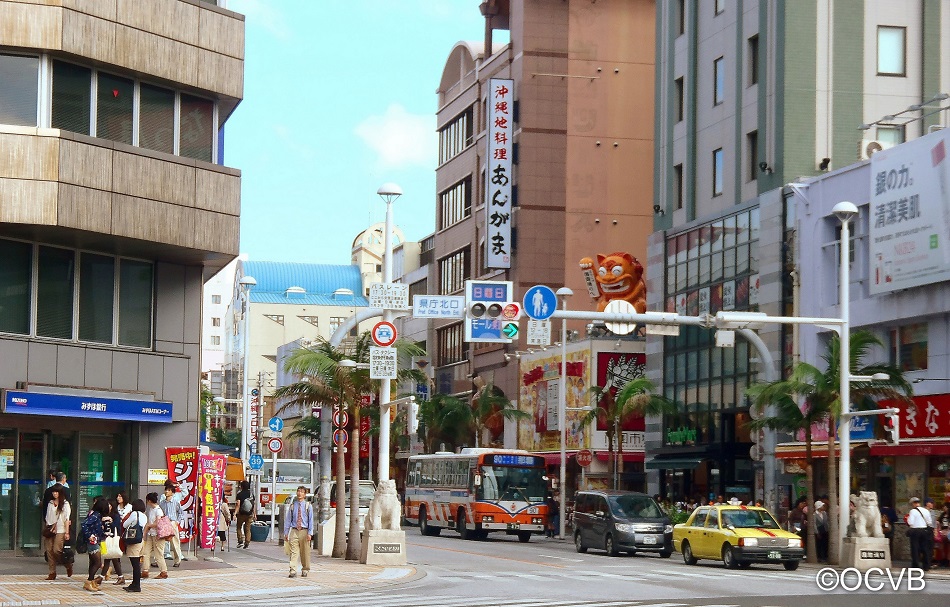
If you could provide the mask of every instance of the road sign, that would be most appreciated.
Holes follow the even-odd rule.
[[[529,320],[527,324],[527,345],[533,345],[546,346],[551,344],[551,321],[533,320]]]
[[[395,348],[387,347],[376,347],[370,346],[370,379],[397,379],[397,352]]]
[[[512,340],[516,338],[519,332],[519,324],[515,321],[503,321],[502,334],[507,338]]]
[[[271,499],[271,497],[269,493],[261,493],[260,496],[260,500],[263,505],[266,505],[270,503]]]
[[[284,421],[280,418],[275,416],[271,418],[268,422],[268,427],[271,431],[276,432],[282,432],[284,425]]]
[[[404,310],[409,308],[409,285],[398,283],[376,283],[370,285],[369,304],[370,308],[378,308],[386,310]]]
[[[371,335],[374,342],[378,345],[376,346],[385,347],[391,346],[396,340],[397,336],[396,328],[391,322],[385,321],[380,321],[374,325],[371,331]]]
[[[608,303],[604,311],[608,313],[627,314],[635,314],[636,310],[632,304],[624,300],[616,299]],[[605,322],[606,328],[613,333],[619,335],[625,335],[634,331],[637,323],[617,322]]]
[[[760,444],[753,444],[750,448],[750,458],[754,461],[760,462],[764,460],[764,451]]]
[[[337,427],[346,427],[348,424],[348,413],[345,411],[336,411],[333,415],[333,425]]]
[[[587,449],[583,449],[576,452],[575,458],[578,464],[583,467],[587,467],[591,464],[593,459],[593,455],[591,451]]]
[[[265,430],[261,432],[262,438],[266,439],[271,438],[282,438],[283,434],[282,432],[277,432],[269,430]]]
[[[255,454],[250,456],[248,461],[249,465],[252,470],[260,470],[263,466],[264,462],[264,458],[259,454]]]
[[[502,318],[506,320],[518,320],[520,317],[522,309],[520,304],[513,302],[504,306],[502,310]]]
[[[283,443],[281,438],[270,438],[267,443],[269,450],[273,453],[278,453],[283,447]]]
[[[510,339],[503,334],[504,324],[503,311],[506,306],[513,303],[513,285],[511,281],[466,281],[466,308],[468,313],[464,324],[465,328],[464,341],[469,342],[498,343],[511,343]]]
[[[555,291],[549,287],[544,285],[537,285],[528,289],[525,294],[523,300],[523,307],[524,311],[531,319],[538,320],[546,320],[550,318],[557,309],[557,297]]]
[[[348,442],[348,431],[341,429],[339,429],[333,432],[333,441],[334,445],[341,446],[346,446]]]
[[[413,318],[439,318],[443,319],[452,318],[465,318],[465,296],[459,296],[427,295],[415,295],[413,298]]]

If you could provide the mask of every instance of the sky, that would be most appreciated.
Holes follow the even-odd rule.
[[[482,41],[484,24],[475,0],[229,0],[227,8],[246,15],[244,98],[225,125],[225,165],[242,170],[241,253],[256,261],[286,261],[349,265],[352,241],[372,223],[385,221],[385,205],[375,192],[383,183],[396,182],[405,193],[393,205],[395,223],[409,241],[417,241],[434,232],[437,89],[447,57],[459,40]]]

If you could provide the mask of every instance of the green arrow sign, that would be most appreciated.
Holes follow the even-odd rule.
[[[513,339],[517,336],[519,331],[519,325],[515,322],[509,322],[504,324],[502,332],[508,339]]]

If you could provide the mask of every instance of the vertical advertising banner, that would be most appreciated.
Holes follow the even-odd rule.
[[[486,217],[486,244],[485,267],[510,269],[512,245],[511,239],[512,201],[512,164],[514,123],[513,119],[514,101],[513,89],[514,81],[509,79],[490,79],[487,102],[487,126],[486,189],[485,213]]]
[[[194,536],[196,504],[196,486],[198,474],[198,447],[166,447],[166,462],[168,473],[168,478],[173,481],[179,483],[182,496],[181,506],[185,514],[185,521],[179,525],[179,536],[182,543],[187,543]]]
[[[213,549],[217,535],[217,521],[222,497],[227,461],[227,457],[223,455],[200,455],[199,460],[198,497],[200,501],[200,548]]]
[[[871,295],[950,280],[950,160],[947,156],[950,137],[947,130],[942,130],[874,154],[871,158],[869,237],[870,274],[868,288]]]

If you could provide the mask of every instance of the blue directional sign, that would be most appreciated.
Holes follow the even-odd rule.
[[[544,285],[537,285],[532,287],[525,293],[523,301],[523,310],[532,320],[547,320],[553,315],[557,308],[557,297],[555,291],[549,287]]]
[[[268,423],[268,427],[271,431],[276,432],[281,432],[284,427],[284,421],[280,418],[275,416],[269,419]]]
[[[249,457],[248,462],[251,469],[256,470],[261,470],[264,463],[264,459],[262,455],[255,453]]]
[[[3,393],[2,408],[4,413],[54,416],[171,423],[172,419],[172,404],[168,402],[133,400],[129,399],[105,398],[90,396],[67,395],[7,390]]]

